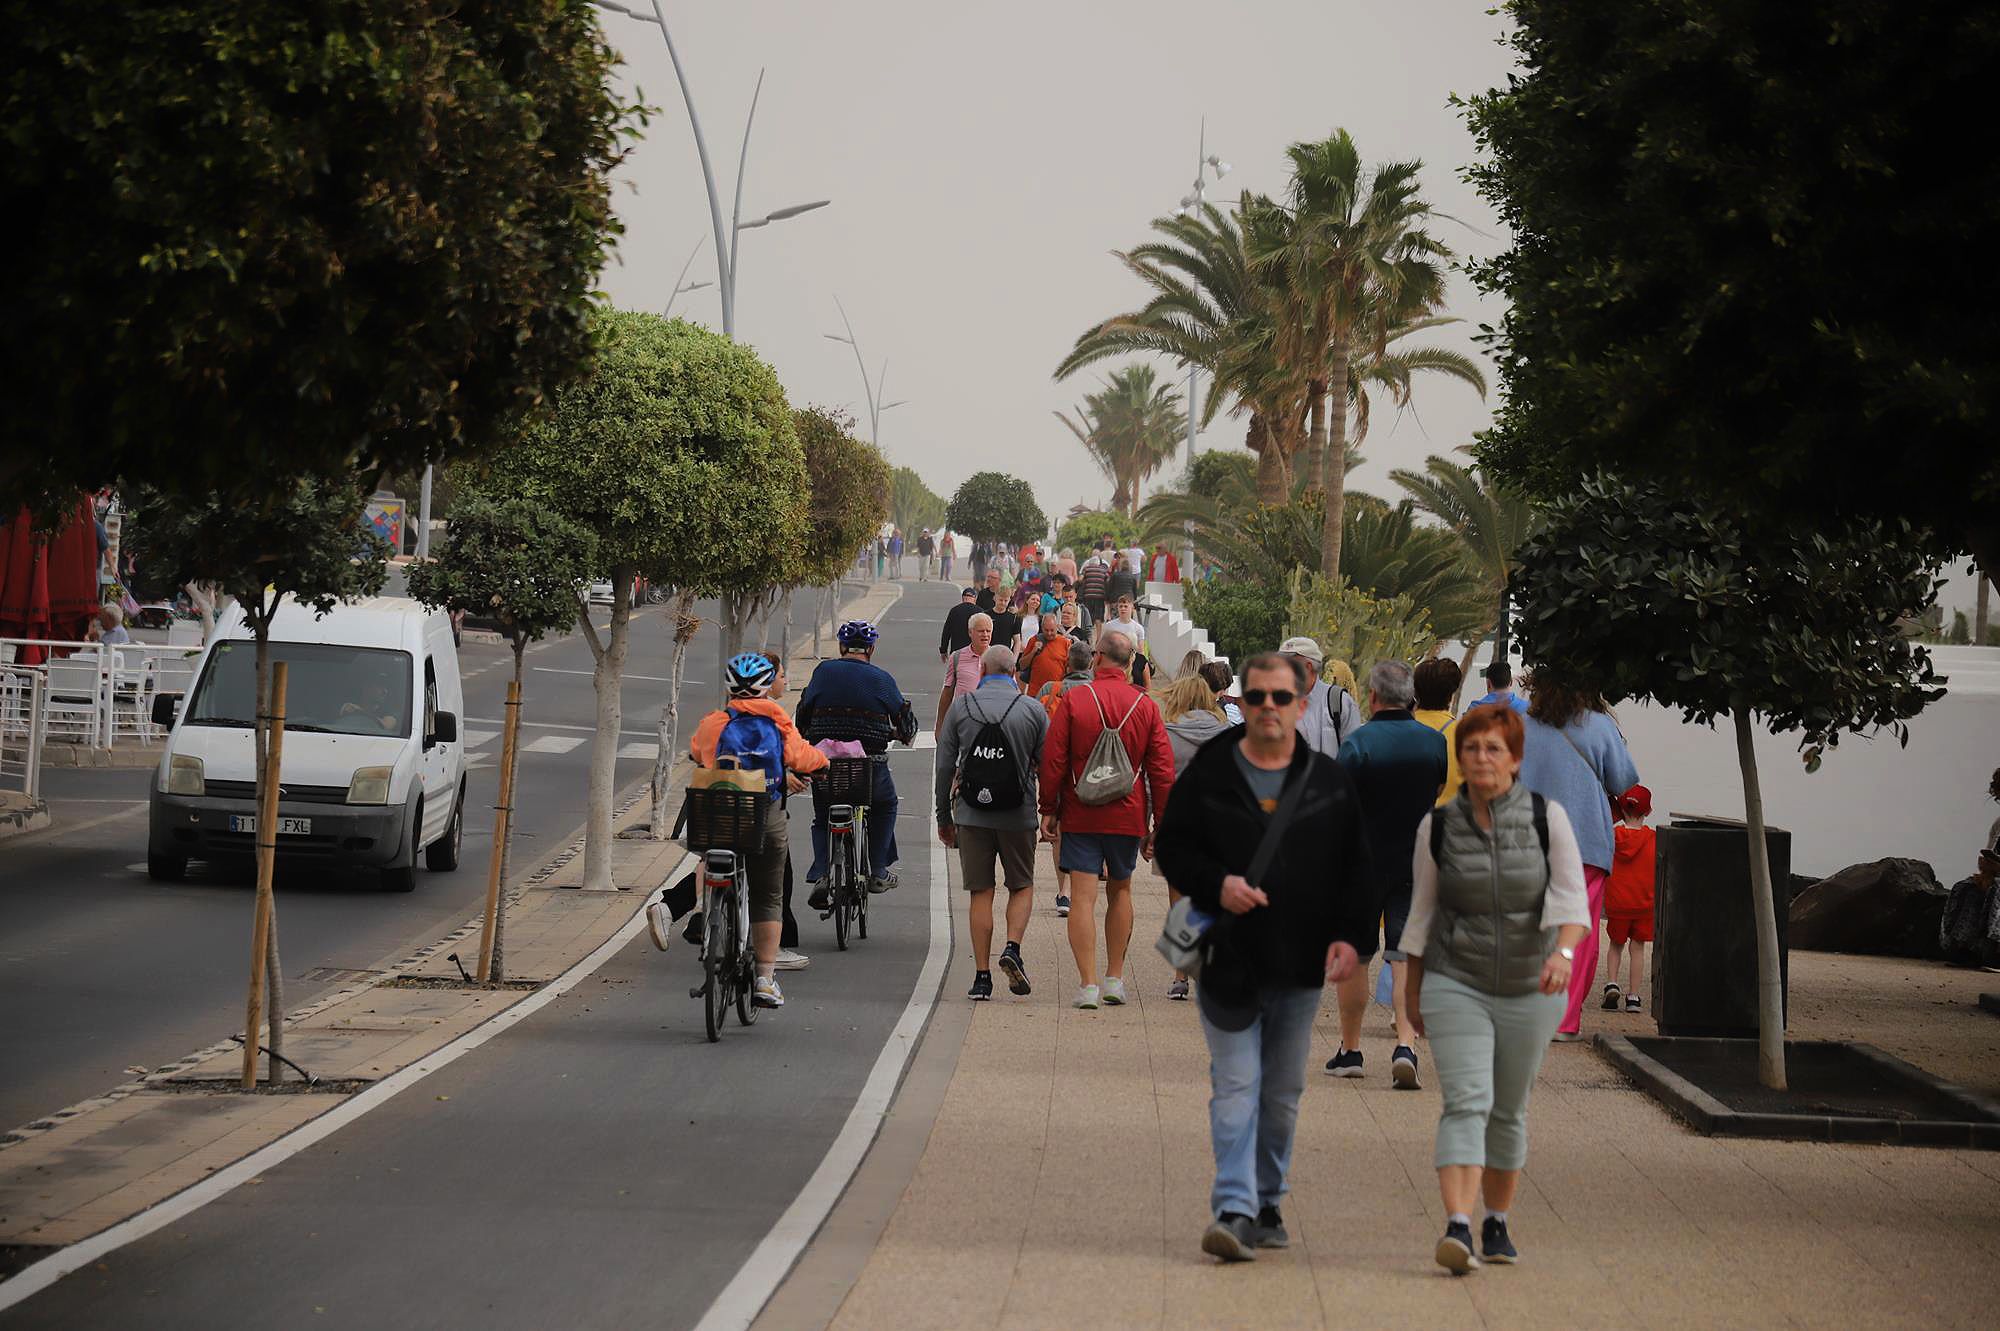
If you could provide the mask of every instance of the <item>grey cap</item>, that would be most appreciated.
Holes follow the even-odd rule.
[[[1310,661],[1316,666],[1324,664],[1324,653],[1318,643],[1310,636],[1295,636],[1285,640],[1278,649],[1281,655],[1297,656]]]

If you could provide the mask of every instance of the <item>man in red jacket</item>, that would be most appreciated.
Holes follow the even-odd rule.
[[[1133,924],[1130,885],[1138,857],[1152,858],[1152,822],[1165,807],[1173,779],[1173,758],[1163,719],[1155,702],[1129,682],[1135,644],[1119,631],[1102,632],[1094,651],[1092,680],[1067,688],[1055,710],[1042,755],[1039,800],[1044,835],[1052,839],[1060,832],[1059,872],[1068,876],[1070,891],[1069,938],[1080,979],[1074,1006],[1088,1009],[1125,1003],[1122,973]],[[1135,780],[1130,791],[1106,804],[1087,804],[1077,796],[1077,781],[1104,729],[1112,728],[1127,754]],[[1094,900],[1100,874],[1106,882],[1106,966],[1101,989],[1097,973]]]

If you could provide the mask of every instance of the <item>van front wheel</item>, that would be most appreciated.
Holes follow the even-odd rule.
[[[419,800],[412,819],[410,835],[412,844],[412,851],[408,863],[383,868],[381,876],[381,886],[385,891],[406,893],[414,890],[416,886],[415,870],[417,855],[415,845],[421,834],[423,813],[421,800]]]
[[[426,867],[432,871],[453,871],[459,866],[463,832],[463,812],[464,790],[462,784],[448,826],[440,839],[425,849]]]

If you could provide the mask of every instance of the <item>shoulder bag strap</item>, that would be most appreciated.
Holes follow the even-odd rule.
[[[1082,682],[1082,686],[1092,697],[1097,710],[1099,711],[1101,728],[1110,729],[1110,725],[1101,700],[1095,692],[1094,686],[1089,682]]]
[[[1253,887],[1259,885],[1277,851],[1278,844],[1295,811],[1319,755],[1308,748],[1308,757],[1303,771],[1287,782],[1244,876]]]

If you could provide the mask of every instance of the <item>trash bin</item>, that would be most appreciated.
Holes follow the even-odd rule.
[[[1757,938],[1745,823],[1734,818],[1676,813],[1657,832],[1655,943],[1651,975],[1653,1014],[1661,1035],[1754,1038],[1758,1035]],[[1785,829],[1766,827],[1766,844],[1776,915],[1781,986],[1788,985],[1788,893],[1791,837]]]

